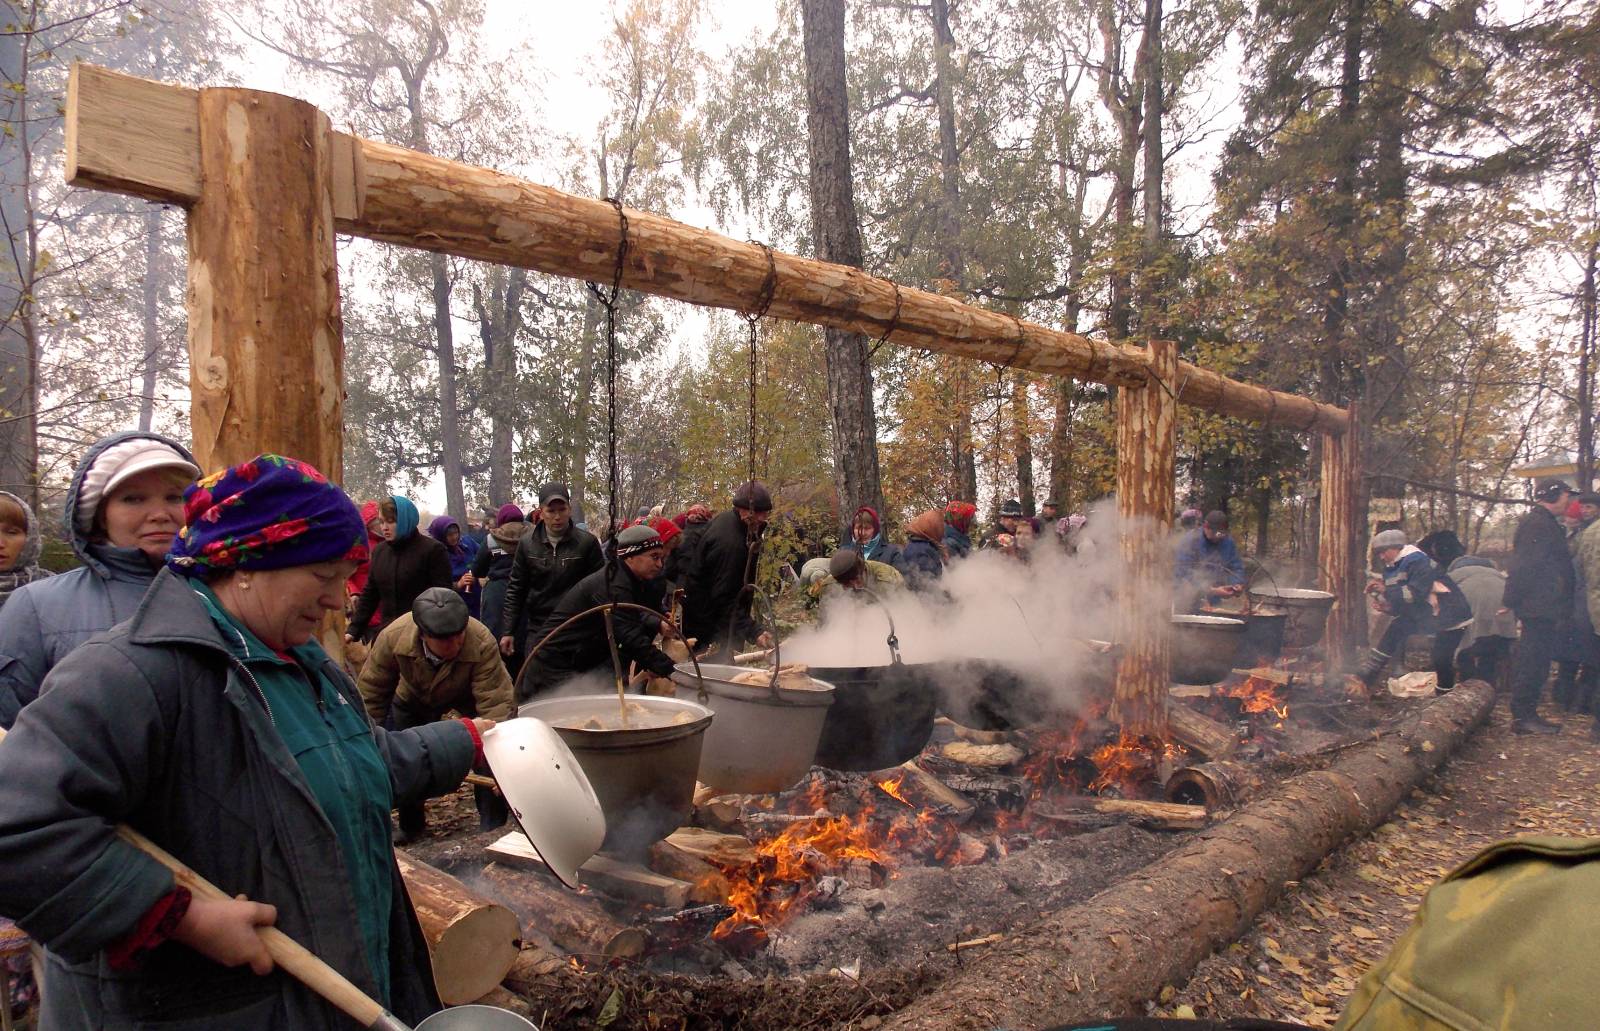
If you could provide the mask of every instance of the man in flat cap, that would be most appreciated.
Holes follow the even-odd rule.
[[[1534,506],[1517,524],[1503,602],[1519,619],[1523,630],[1514,655],[1511,703],[1514,733],[1559,734],[1561,725],[1544,720],[1536,710],[1573,606],[1574,569],[1560,520],[1573,489],[1559,477],[1545,477],[1535,483]]]
[[[369,716],[376,722],[401,730],[436,722],[452,710],[465,717],[480,717],[501,721],[513,717],[512,683],[492,634],[484,624],[470,616],[465,601],[451,588],[433,587],[420,593],[410,611],[389,624],[377,637],[359,677],[359,689]],[[489,789],[475,788],[481,829],[490,829],[506,822],[504,802]],[[427,820],[421,803],[399,809],[399,843],[411,841],[424,831]]]
[[[631,664],[657,677],[669,677],[675,662],[653,642],[658,634],[671,638],[676,632],[665,616],[664,582],[661,577],[665,555],[661,535],[648,525],[635,525],[621,531],[615,539],[615,561],[590,574],[569,590],[535,633],[539,641],[578,615],[607,603],[626,603],[652,609],[651,615],[632,609],[614,609],[612,621],[624,675]],[[547,692],[584,673],[601,673],[609,679],[615,672],[603,614],[596,611],[560,631],[537,655],[530,658],[520,686],[524,698]]]
[[[758,481],[747,481],[734,492],[731,508],[713,518],[704,532],[686,576],[684,608],[684,636],[696,639],[699,651],[711,645],[715,653],[730,655],[752,641],[764,648],[771,646],[771,637],[752,620],[751,611],[764,531],[774,506],[768,489]]]

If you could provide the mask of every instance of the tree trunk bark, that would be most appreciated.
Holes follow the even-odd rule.
[[[1138,54],[1143,84],[1144,231],[1140,281],[1143,293],[1141,320],[1141,333],[1148,338],[1165,335],[1165,319],[1160,311],[1161,279],[1158,268],[1163,240],[1163,197],[1164,153],[1162,135],[1163,89],[1162,0],[1145,0],[1145,27]]]
[[[1117,24],[1115,5],[1109,0],[1101,0],[1097,16],[1103,49],[1103,63],[1098,72],[1100,96],[1118,131],[1118,149],[1112,165],[1113,176],[1112,195],[1115,229],[1108,286],[1108,333],[1115,340],[1127,339],[1130,331],[1133,305],[1131,268],[1134,262],[1136,243],[1133,230],[1136,198],[1135,168],[1140,148],[1142,125],[1142,107],[1137,73],[1127,93],[1123,92],[1123,26]]]
[[[1279,790],[1084,903],[1068,907],[997,944],[930,993],[885,1022],[885,1031],[960,1031],[1009,1026],[1043,1027],[1137,1011],[1166,984],[1181,983],[1203,957],[1235,938],[1280,893],[1285,882],[1303,876],[1344,840],[1377,827],[1417,784],[1439,767],[1488,715],[1494,699],[1490,686],[1471,680],[1431,704],[1398,733],[1353,750],[1330,769],[1303,774],[1284,783]]]
[[[0,36],[0,75],[6,83],[19,85],[19,90],[5,90],[0,105],[5,113],[5,125],[19,128],[0,137],[0,214],[11,237],[0,258],[0,386],[0,488],[23,497],[37,513],[39,505],[37,482],[37,432],[38,358],[32,320],[33,264],[31,257],[31,149],[29,145],[27,50],[30,35],[18,30]],[[14,27],[30,23],[16,3],[0,2],[0,14]]]
[[[1579,491],[1587,491],[1593,488],[1595,458],[1594,435],[1594,395],[1596,336],[1597,257],[1600,257],[1600,242],[1592,234],[1586,259],[1580,302],[1580,359],[1578,389],[1579,428],[1578,433],[1577,458]]]
[[[141,390],[138,428],[148,432],[152,427],[155,394],[158,386],[158,375],[163,363],[160,316],[161,275],[164,270],[163,251],[164,239],[161,208],[152,206],[145,212],[144,279],[141,290],[141,320],[143,351]]]
[[[845,49],[845,0],[804,0],[801,6],[807,75],[809,183],[814,245],[821,259],[859,268],[863,261],[863,248],[853,188]],[[842,511],[850,512],[865,504],[884,511],[869,346],[865,335],[825,327],[825,357],[835,465],[835,483]]]
[[[1324,646],[1329,673],[1350,668],[1356,651],[1367,642],[1367,624],[1363,590],[1362,550],[1359,538],[1365,521],[1361,497],[1361,456],[1358,412],[1352,410],[1349,429],[1343,434],[1324,433],[1321,438],[1319,547],[1318,552],[1319,586],[1336,597],[1324,631]]]
[[[1018,494],[1025,515],[1032,517],[1036,511],[1036,498],[1033,468],[1033,452],[1031,436],[1031,421],[1026,372],[1016,371],[1012,374],[1011,402],[1014,424],[1014,441]],[[1053,532],[1053,528],[1042,528],[1042,532]]]
[[[496,508],[512,499],[513,489],[514,435],[518,417],[517,402],[520,395],[515,346],[523,326],[522,301],[527,281],[527,271],[520,269],[495,269],[490,275],[491,288],[488,299],[476,298],[489,382],[485,394],[491,422],[491,439],[489,461],[489,504]]]

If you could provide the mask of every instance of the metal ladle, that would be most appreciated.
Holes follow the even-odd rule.
[[[540,1031],[536,1025],[519,1015],[496,1007],[473,1005],[450,1008],[427,1017],[413,1029],[394,1016],[328,964],[275,927],[257,927],[257,932],[276,966],[284,970],[369,1031]],[[232,898],[144,835],[124,824],[116,825],[116,835],[157,861],[172,873],[177,884],[187,888],[194,897],[227,902]],[[0,741],[6,732],[0,729]]]

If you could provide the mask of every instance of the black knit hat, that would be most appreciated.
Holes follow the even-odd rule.
[[[772,498],[767,488],[761,482],[752,480],[744,483],[733,494],[732,503],[735,508],[764,512],[772,511],[773,505]]]
[[[1002,517],[1021,517],[1023,513],[1022,507],[1020,501],[1013,499],[1008,499],[1001,506],[998,514]]]

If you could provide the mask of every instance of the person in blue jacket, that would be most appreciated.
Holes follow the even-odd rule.
[[[1228,517],[1224,511],[1214,510],[1207,514],[1198,528],[1180,538],[1175,558],[1174,578],[1178,593],[1177,608],[1181,611],[1190,611],[1218,598],[1236,596],[1244,591],[1247,580],[1245,569],[1236,545],[1230,535]]]
[[[1369,688],[1377,683],[1394,656],[1401,654],[1408,638],[1419,633],[1434,635],[1431,658],[1441,694],[1454,688],[1455,678],[1455,650],[1474,617],[1463,591],[1419,548],[1409,543],[1403,530],[1389,529],[1374,536],[1371,549],[1383,565],[1383,580],[1367,589],[1379,598],[1379,607],[1393,615],[1391,623],[1356,674]]]

